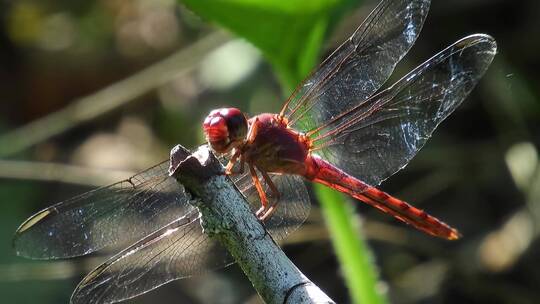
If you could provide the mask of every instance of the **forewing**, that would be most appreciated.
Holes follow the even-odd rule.
[[[168,176],[168,161],[165,161],[126,180],[88,192],[52,206],[37,213],[22,224],[17,231],[14,238],[14,246],[18,255],[39,259],[49,259],[64,258],[84,255],[114,244],[130,244],[159,229],[193,209],[188,203],[189,196],[175,179]]]
[[[77,287],[71,298],[71,303],[112,303],[138,296],[173,280],[180,279],[209,270],[216,269],[229,265],[234,261],[225,249],[217,242],[211,239],[203,232],[200,224],[198,212],[194,209],[184,217],[177,219],[168,225],[146,237],[113,257],[86,276]]]
[[[487,35],[475,34],[464,38],[456,42],[421,65],[390,87],[333,120],[322,129],[312,136],[315,151],[340,168],[369,184],[376,185],[405,166],[424,144],[438,125],[457,108],[474,87],[487,69],[496,53],[496,44],[493,38]]]
[[[396,65],[410,49],[418,36],[428,12],[430,0],[383,0],[379,4],[352,36],[327,58],[312,75],[300,85],[285,104],[281,113],[287,117],[292,127],[299,131],[307,132],[317,126],[323,124],[340,113],[349,109],[361,101],[366,99],[379,89],[392,73]]]

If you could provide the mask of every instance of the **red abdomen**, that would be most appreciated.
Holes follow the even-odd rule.
[[[347,194],[399,219],[404,222],[411,225],[420,230],[431,235],[451,240],[459,239],[460,235],[458,231],[443,222],[421,210],[376,188],[366,184],[361,181],[337,168],[326,161],[315,155],[311,155],[306,158],[306,171],[304,175],[307,179],[330,187]]]

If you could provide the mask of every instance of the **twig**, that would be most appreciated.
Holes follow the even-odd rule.
[[[78,99],[62,109],[49,115],[34,121],[6,134],[0,135],[0,157],[6,157],[26,149],[38,143],[68,130],[84,122],[91,120],[117,108],[176,77],[182,73],[192,68],[211,50],[230,39],[224,32],[218,31],[196,42],[182,50],[132,76],[111,85],[91,95]]]
[[[205,232],[217,238],[230,252],[248,277],[259,294],[266,303],[335,303],[306,277],[296,267],[286,256],[250,210],[244,198],[229,178],[223,175],[223,167],[205,145],[192,154],[181,146],[176,146],[171,152],[171,164],[170,173],[190,191],[194,197],[200,200],[197,206],[202,215],[202,224]]]

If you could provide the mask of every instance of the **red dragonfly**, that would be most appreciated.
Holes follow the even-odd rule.
[[[405,166],[425,143],[439,123],[455,110],[473,88],[487,69],[496,53],[496,43],[492,37],[482,34],[471,35],[454,43],[387,88],[380,90],[398,63],[413,45],[422,27],[429,8],[429,0],[382,0],[361,26],[304,81],[297,88],[278,114],[260,114],[249,119],[239,109],[227,108],[212,111],[203,123],[208,142],[214,151],[224,155],[226,170],[274,237],[280,240],[303,223],[309,212],[309,199],[301,177],[336,189],[373,206],[428,234],[452,240],[460,237],[458,231],[432,216],[374,187]],[[190,203],[191,197],[177,181],[169,175],[167,161],[121,182],[91,191],[59,203],[37,213],[21,225],[15,234],[14,245],[19,255],[37,259],[54,259],[81,256],[115,245],[132,244],[95,269],[79,284],[72,297],[72,303],[112,303],[137,296],[168,282],[210,269],[216,269],[233,263],[231,257],[203,232],[199,222],[199,213]]]

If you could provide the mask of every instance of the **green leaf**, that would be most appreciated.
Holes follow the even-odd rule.
[[[372,255],[367,245],[360,237],[360,226],[355,216],[352,207],[342,194],[327,187],[320,185],[315,185],[315,192],[320,201],[322,211],[328,227],[330,231],[330,235],[342,270],[354,303],[387,303],[385,297],[377,289],[378,278],[377,272]]]
[[[264,55],[275,68],[281,81],[289,90],[307,75],[311,69],[318,61],[318,54],[331,18],[343,10],[344,5],[349,5],[349,0],[290,0],[286,1],[280,0],[181,0],[187,7],[199,15],[226,28],[249,41],[261,50]]]

